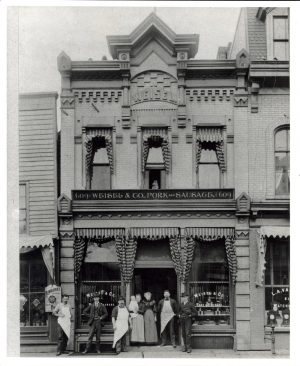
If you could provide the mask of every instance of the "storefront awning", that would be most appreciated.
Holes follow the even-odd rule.
[[[201,142],[219,142],[223,141],[222,130],[220,127],[202,127],[197,129],[197,140]]]
[[[51,235],[38,236],[20,235],[19,240],[19,248],[33,248],[48,247],[53,246],[53,239]]]
[[[180,235],[180,229],[177,227],[133,227],[135,228],[130,228],[130,235],[133,237],[138,237],[148,239],[165,238],[176,237]]]
[[[125,234],[125,228],[75,228],[75,236],[77,237],[98,238],[109,238],[113,237],[124,236]]]
[[[235,230],[234,228],[214,227],[186,227],[185,232],[186,236],[190,236],[204,241],[207,240],[211,241],[212,240],[217,240],[222,238],[233,237],[235,236]]]
[[[283,227],[275,226],[264,226],[260,228],[260,235],[264,237],[271,238],[271,237],[276,238],[288,238],[290,235],[290,227],[288,226]]]

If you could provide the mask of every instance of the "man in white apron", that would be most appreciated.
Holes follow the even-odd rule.
[[[126,334],[128,330],[132,328],[131,319],[129,315],[129,312],[125,305],[125,299],[121,296],[118,301],[118,306],[114,307],[112,311],[112,321],[114,333],[113,347],[111,347],[116,349],[116,353],[118,354],[122,351],[123,352],[127,352],[126,347]]]
[[[170,298],[170,294],[169,290],[164,290],[164,299],[160,300],[158,304],[158,312],[160,315],[161,328],[160,331],[162,339],[161,346],[166,346],[167,342],[167,333],[169,330],[171,341],[173,348],[176,348],[175,334],[174,325],[174,318],[177,314],[178,310],[177,303],[174,299]]]
[[[71,327],[71,319],[72,315],[71,311],[71,307],[68,302],[69,300],[69,296],[64,294],[63,299],[62,297],[63,302],[59,304],[54,308],[53,315],[58,317],[58,336],[57,357],[66,351],[67,344],[70,337]]]

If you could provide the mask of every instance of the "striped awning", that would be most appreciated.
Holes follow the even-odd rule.
[[[167,128],[155,127],[151,128],[144,128],[142,129],[143,139],[146,139],[152,136],[159,136],[163,138],[165,138],[168,136],[168,132]]]
[[[290,227],[288,226],[281,227],[279,226],[262,226],[260,229],[260,234],[262,237],[273,238],[288,238],[290,235]]]
[[[202,128],[197,128],[197,140],[203,142],[219,142],[223,141],[222,128],[218,127],[200,127]]]
[[[51,235],[38,236],[20,235],[19,238],[19,248],[33,248],[48,247],[53,246],[53,239]]]
[[[92,128],[86,127],[86,135],[89,136],[111,136],[112,132],[112,129],[110,128],[98,128],[90,127]]]
[[[177,227],[133,227],[132,229],[131,227],[129,232],[132,237],[138,237],[148,239],[165,238],[176,237],[180,235],[180,229]]]
[[[187,227],[186,229],[185,227],[185,232],[186,236],[189,236],[203,240],[217,240],[222,238],[233,237],[235,236],[235,230],[234,228],[214,227]]]
[[[77,237],[98,238],[108,238],[113,237],[124,236],[125,234],[125,228],[75,228],[75,236]]]

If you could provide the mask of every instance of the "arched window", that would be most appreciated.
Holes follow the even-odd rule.
[[[290,131],[288,127],[284,127],[286,128],[279,129],[275,134],[274,150],[275,160],[275,195],[284,195],[289,194],[290,190]]]

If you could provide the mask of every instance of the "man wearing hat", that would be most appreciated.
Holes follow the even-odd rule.
[[[89,327],[89,332],[88,341],[86,345],[86,348],[83,354],[87,353],[90,349],[95,332],[96,334],[96,351],[99,355],[101,353],[100,348],[101,325],[101,321],[107,317],[108,313],[106,307],[99,301],[100,297],[99,293],[95,293],[93,297],[95,301],[87,307],[83,312],[84,315],[89,317],[88,323]]]
[[[191,352],[191,337],[192,321],[192,317],[197,315],[197,311],[193,303],[189,301],[189,299],[188,294],[182,292],[181,297],[181,303],[179,307],[179,313],[178,315],[180,319],[182,334],[183,341],[183,345],[182,352],[192,353]]]

